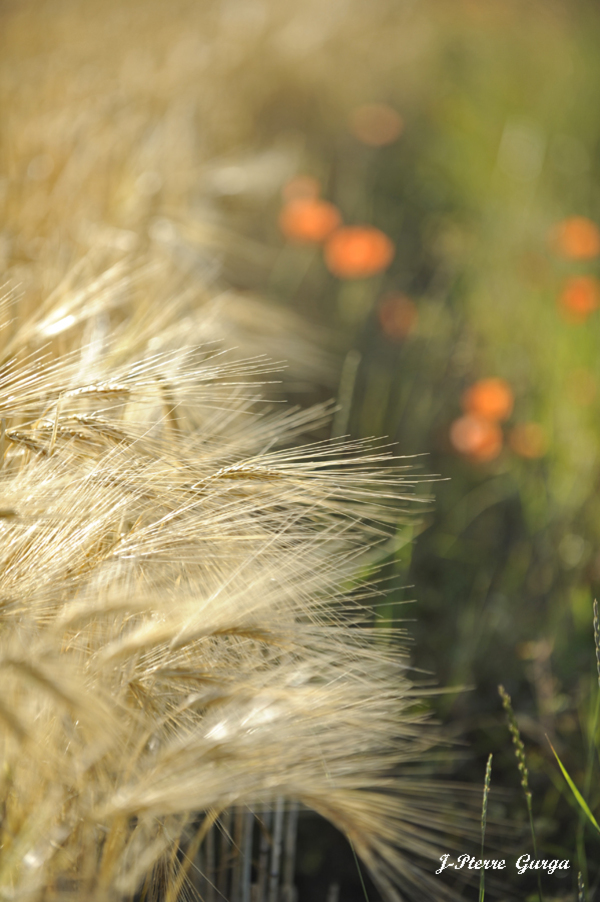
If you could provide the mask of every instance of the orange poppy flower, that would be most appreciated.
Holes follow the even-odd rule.
[[[375,103],[360,106],[354,109],[350,116],[349,125],[351,133],[361,142],[370,146],[379,147],[393,143],[401,134],[404,124],[402,117],[389,105],[382,103]]]
[[[563,318],[572,323],[583,323],[600,305],[600,282],[592,276],[576,276],[567,280],[558,299],[559,309]]]
[[[279,218],[279,224],[283,233],[289,240],[301,243],[319,243],[325,240],[341,223],[341,216],[339,211],[334,205],[322,200],[306,197],[298,197],[290,201],[282,208]]]
[[[415,303],[403,293],[393,293],[385,296],[380,303],[378,309],[378,318],[383,334],[391,340],[402,340],[415,328],[418,318],[418,312]]]
[[[503,437],[501,428],[495,422],[480,416],[468,414],[455,420],[450,426],[450,440],[455,450],[475,461],[482,462],[491,461],[499,455],[503,444]]]
[[[319,181],[315,177],[308,175],[297,175],[286,182],[282,189],[282,194],[284,201],[288,202],[297,198],[318,198],[321,192],[321,187]]]
[[[325,244],[325,262],[331,272],[340,278],[351,279],[364,278],[383,271],[390,265],[395,253],[394,243],[381,231],[371,226],[351,226],[338,229]]]
[[[565,258],[577,260],[585,260],[593,258],[600,254],[600,228],[591,220],[582,216],[574,216],[564,220],[555,227],[551,234],[551,240],[556,252]]]
[[[531,459],[539,458],[543,456],[547,449],[547,439],[544,429],[537,423],[529,422],[515,425],[509,435],[509,444],[512,450],[517,454],[523,457]]]
[[[514,401],[514,395],[509,385],[505,380],[498,378],[486,378],[478,381],[464,392],[461,401],[465,413],[485,418],[494,421],[501,421],[507,419],[512,412]]]

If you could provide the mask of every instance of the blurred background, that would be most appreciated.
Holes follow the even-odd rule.
[[[454,779],[482,785],[487,755],[494,753],[490,817],[510,824],[510,841],[489,839],[504,856],[529,850],[527,811],[497,686],[502,683],[510,693],[529,763],[536,837],[544,857],[570,858],[571,870],[544,877],[546,899],[574,899],[579,870],[592,900],[600,880],[598,835],[581,814],[561,775],[548,740],[597,815],[600,807],[596,665],[591,604],[600,587],[600,182],[600,10],[593,2],[486,0],[313,0],[208,0],[204,2],[21,2],[0,3],[0,267],[30,307],[39,303],[81,259],[92,272],[124,257],[168,259],[174,286],[197,282],[197,303],[217,304],[222,339],[290,361],[281,391],[300,404],[338,397],[339,409],[322,435],[387,436],[423,479],[417,493],[430,500],[384,553],[385,596],[371,615],[383,629],[408,621],[414,666],[449,691],[429,703],[462,751]],[[318,876],[331,856],[326,841],[299,860],[299,877],[319,900]],[[518,877],[510,864],[499,898],[538,898],[534,875]]]

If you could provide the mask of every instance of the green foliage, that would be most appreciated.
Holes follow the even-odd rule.
[[[573,795],[576,801],[588,820],[600,834],[600,827],[585,800],[577,788],[551,743],[550,744],[554,755],[564,776],[569,788]]]
[[[600,802],[597,764],[588,751],[597,744],[594,686],[589,670],[590,605],[600,589],[600,312],[575,322],[563,298],[573,279],[598,277],[600,256],[568,257],[558,250],[556,226],[575,215],[599,224],[600,62],[596,49],[600,35],[599,13],[591,4],[513,4],[452,6],[424,4],[411,25],[422,36],[409,64],[399,60],[394,77],[383,67],[370,99],[384,99],[401,112],[406,124],[400,139],[386,148],[366,148],[346,134],[339,118],[322,120],[308,131],[304,168],[323,176],[323,194],[338,206],[347,220],[373,223],[393,238],[398,253],[386,274],[355,282],[333,279],[315,251],[306,277],[291,294],[291,303],[333,330],[344,356],[350,351],[358,362],[350,391],[340,392],[344,429],[354,437],[387,434],[403,454],[427,454],[410,462],[443,480],[422,487],[436,498],[416,529],[411,553],[398,552],[386,567],[386,624],[393,610],[397,621],[408,614],[401,602],[415,598],[410,613],[416,663],[445,685],[471,687],[471,692],[445,696],[436,704],[440,716],[467,739],[483,763],[493,751],[497,787],[513,786],[513,767],[493,695],[500,681],[509,688],[527,746],[533,822],[541,851],[577,860],[586,886],[598,878],[597,858],[587,853],[579,806],[575,818],[545,739],[546,732],[592,812]],[[489,461],[458,453],[450,438],[451,424],[462,415],[461,400],[466,388],[486,377],[501,377],[515,395],[512,414],[500,424],[503,449]],[[418,308],[418,323],[402,338],[386,334],[378,310],[387,292],[404,292]],[[527,825],[516,801],[498,801],[494,810],[525,832]],[[533,422],[543,439],[538,449],[523,449],[518,430]],[[523,897],[535,889],[521,881],[515,891]],[[299,260],[305,250],[285,249]],[[471,778],[470,762],[461,775]]]

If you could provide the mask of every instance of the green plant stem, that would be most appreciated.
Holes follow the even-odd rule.
[[[593,601],[593,625],[595,645],[598,683],[599,690],[596,694],[593,716],[588,734],[588,750],[583,794],[584,800],[588,800],[591,788],[594,763],[594,750],[598,754],[597,737],[598,725],[600,718],[600,628],[597,599]],[[584,841],[585,813],[580,808],[577,832],[577,853],[580,870],[580,878],[583,886],[588,881],[587,864]]]
[[[487,806],[491,780],[492,753],[490,754],[487,761],[484,784],[482,807],[481,828],[481,855],[482,865],[480,877],[479,902],[484,902],[485,888],[485,868],[483,863],[484,857],[484,851],[485,835],[487,820]]]
[[[594,710],[589,730],[588,743],[588,750],[583,794],[584,800],[588,800],[591,788],[596,744],[596,737],[599,719],[600,719],[600,692],[597,692],[594,706]],[[578,862],[584,882],[587,883],[588,877],[584,841],[584,832],[586,817],[584,812],[580,809],[578,821],[577,834],[577,850]]]
[[[353,844],[350,840],[350,846],[352,850],[360,881],[366,902],[369,902],[369,899],[367,891],[359,861]]]
[[[537,861],[538,855],[533,819],[532,804],[532,795],[530,791],[526,791],[525,795],[528,811],[530,827],[532,839],[534,856]],[[541,878],[539,870],[536,870],[538,889],[538,893],[540,902],[543,902],[543,895],[541,885]]]

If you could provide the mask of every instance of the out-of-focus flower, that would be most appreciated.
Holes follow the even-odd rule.
[[[551,232],[551,242],[556,252],[565,258],[577,260],[585,260],[593,258],[600,254],[600,228],[591,220],[582,216],[572,216],[559,223]]]
[[[600,305],[600,283],[594,276],[574,276],[567,280],[558,299],[560,314],[568,321],[574,323],[583,323]]]
[[[404,339],[416,326],[418,319],[418,311],[414,302],[403,293],[392,293],[383,297],[379,304],[377,313],[380,326],[383,333],[389,339],[398,341]]]
[[[334,232],[325,245],[325,261],[330,271],[339,278],[350,279],[364,278],[381,272],[389,266],[395,254],[395,247],[390,238],[377,228],[370,226],[350,226],[341,228]]]
[[[501,421],[507,419],[512,412],[514,401],[514,396],[510,385],[503,379],[493,377],[480,380],[475,383],[463,393],[461,403],[466,413],[493,421]]]
[[[305,197],[298,197],[291,200],[282,208],[279,218],[279,223],[281,230],[287,239],[293,241],[301,243],[321,243],[341,224],[341,216],[339,211],[333,204],[317,198]]]
[[[548,444],[546,433],[541,425],[533,422],[516,424],[509,433],[508,442],[512,450],[517,454],[525,458],[533,459],[542,457],[546,452]]]
[[[383,146],[393,143],[401,134],[404,124],[402,117],[389,105],[382,103],[360,105],[352,111],[349,121],[349,127],[351,132],[359,141],[370,146],[377,147]]]
[[[321,186],[319,182],[315,177],[308,175],[297,175],[286,182],[282,189],[282,195],[285,202],[300,198],[318,198],[321,192]]]
[[[499,455],[503,444],[503,436],[501,428],[495,422],[480,416],[468,414],[455,420],[450,426],[450,441],[455,450],[473,460],[481,462],[491,461]]]

